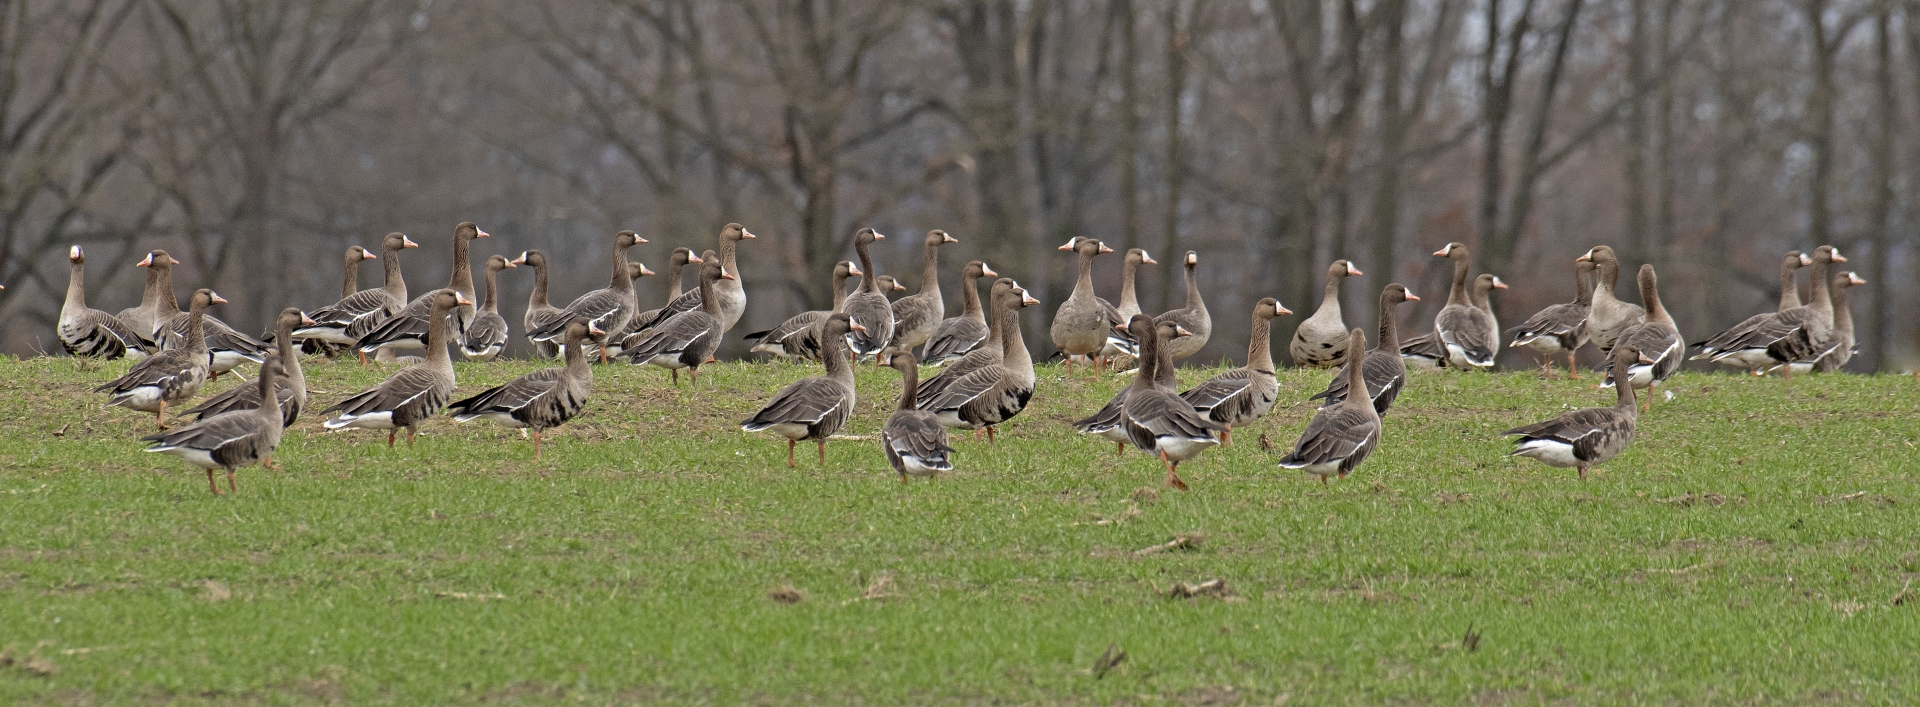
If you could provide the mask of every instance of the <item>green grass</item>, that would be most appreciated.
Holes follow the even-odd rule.
[[[1684,373],[1641,425],[1639,441],[1584,485],[1569,471],[1505,457],[1502,429],[1613,399],[1588,381],[1541,380],[1536,373],[1416,376],[1386,422],[1383,446],[1354,476],[1329,486],[1277,468],[1260,438],[1285,451],[1311,411],[1288,406],[1182,470],[1193,491],[1162,490],[1157,462],[1074,434],[1067,422],[1097,408],[1124,380],[1090,380],[1045,367],[1034,404],[990,445],[956,437],[958,471],[932,482],[897,483],[873,441],[833,441],[824,471],[806,454],[798,471],[785,468],[783,441],[733,425],[807,368],[757,363],[710,366],[697,393],[675,392],[659,369],[600,367],[588,412],[551,438],[542,464],[513,430],[433,421],[416,447],[389,450],[376,432],[321,433],[311,414],[281,444],[282,471],[242,470],[237,497],[210,496],[198,469],[140,450],[151,419],[100,404],[87,389],[126,366],[0,359],[0,640],[14,659],[0,670],[0,703],[870,703],[1171,703],[1744,702],[1916,702],[1919,693],[1920,585],[1919,385],[1907,377],[1826,376],[1785,381]],[[862,367],[855,435],[873,435],[899,388],[893,372]],[[385,375],[352,363],[309,363],[318,409]],[[464,394],[530,368],[527,363],[458,366]],[[1232,598],[1167,599],[1173,583],[1226,579]],[[1282,405],[1318,391],[1328,373],[1283,371]],[[1194,550],[1135,555],[1182,532],[1205,534]],[[1091,668],[1110,643],[1128,658],[1099,679]],[[769,597],[789,585],[805,597],[792,605]],[[1469,624],[1482,635],[1474,651],[1461,646]]]

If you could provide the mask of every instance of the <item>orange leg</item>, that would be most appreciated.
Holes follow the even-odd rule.
[[[412,426],[407,426],[408,436],[408,443],[410,448],[414,447],[415,437],[417,434],[416,428]]]
[[[689,369],[691,380],[691,384],[693,387],[697,387],[698,381],[698,370],[696,366]]]
[[[235,483],[235,471],[232,469],[226,469],[226,476],[229,486],[229,491],[237,493],[237,489]]]
[[[673,384],[677,387],[679,386],[678,373],[678,369],[671,369]]]
[[[1579,475],[1579,479],[1583,482],[1586,481],[1587,466],[1585,464],[1581,464],[1577,467]]]
[[[365,352],[357,349],[360,362],[363,367],[367,365],[368,361]]]
[[[991,445],[997,443],[995,437],[995,430],[994,426],[989,425],[986,429],[988,441]]]
[[[390,429],[389,436],[389,447],[390,449],[394,448],[396,439],[397,428],[393,429]]]
[[[1126,443],[1122,442],[1116,442],[1116,456],[1123,455],[1126,447]]]
[[[1323,484],[1324,487],[1330,485],[1329,478],[1325,475],[1320,475],[1319,477]]]
[[[534,428],[532,434],[535,450],[535,460],[538,461],[542,458],[542,435],[539,428]]]
[[[216,495],[221,493],[215,483],[213,471],[212,469],[207,469],[206,472],[210,492]]]
[[[160,405],[156,413],[156,423],[160,430],[165,430],[169,428],[164,421],[164,414],[167,404],[165,400],[161,400]]]
[[[819,463],[824,469],[825,463],[825,439],[819,439],[817,442]]]
[[[1231,447],[1231,437],[1232,429],[1230,425],[1221,433],[1221,444],[1224,446]]]
[[[789,467],[792,468],[796,468],[794,453],[797,440],[789,439],[788,459]]]
[[[1166,485],[1181,490],[1188,490],[1188,485],[1177,475],[1177,464],[1171,461],[1163,450],[1160,455],[1160,457],[1167,469]]]
[[[268,455],[263,458],[262,465],[263,468],[274,470],[281,470],[280,466],[273,462],[271,455]]]

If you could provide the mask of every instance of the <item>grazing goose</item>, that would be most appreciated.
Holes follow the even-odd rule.
[[[146,357],[158,349],[154,343],[144,338],[132,327],[106,312],[87,307],[85,299],[84,258],[81,246],[75,245],[70,248],[70,278],[65,300],[57,324],[57,334],[65,350],[72,356],[98,358],[110,360],[126,356],[137,359]]]
[[[531,429],[536,461],[542,458],[542,431],[562,425],[580,412],[591,393],[593,375],[582,342],[589,336],[604,336],[605,332],[582,320],[576,319],[568,323],[562,340],[565,359],[565,367],[537,370],[449,405],[447,411],[457,422],[465,422],[475,419],[489,420],[511,428]]]
[[[486,293],[475,320],[468,329],[461,351],[465,359],[479,361],[492,361],[500,354],[509,338],[509,326],[498,310],[498,291],[497,276],[500,270],[517,267],[501,255],[495,254],[488,257],[485,273]]]
[[[281,366],[278,378],[273,388],[276,404],[280,407],[284,426],[291,426],[298,418],[308,400],[309,393],[300,360],[293,346],[291,332],[301,326],[313,324],[313,320],[296,308],[286,308],[276,318],[275,343]],[[181,413],[202,420],[230,412],[260,408],[262,400],[258,386],[243,383],[212,397]]]
[[[1795,363],[1810,364],[1828,351],[1832,344],[1833,306],[1830,295],[1830,263],[1847,261],[1833,247],[1823,245],[1816,249],[1811,259],[1811,288],[1809,300],[1806,304],[1776,313],[1749,332],[1728,342],[1714,360],[1738,357],[1749,360],[1759,360],[1757,356],[1765,354],[1767,368]],[[1783,370],[1789,379],[1794,369],[1789,365]]]
[[[903,390],[895,410],[888,418],[880,433],[881,448],[902,482],[906,482],[908,475],[932,477],[939,472],[952,470],[951,456],[954,450],[949,446],[946,428],[941,425],[934,414],[917,409],[918,363],[910,352],[901,352],[894,355],[889,364],[902,374]]]
[[[124,375],[95,389],[110,394],[106,407],[118,406],[155,414],[156,424],[162,429],[167,429],[164,417],[166,406],[192,398],[208,379],[211,371],[210,353],[206,344],[203,324],[206,309],[215,304],[223,304],[227,301],[209,289],[202,289],[195,292],[190,301],[186,338],[182,345],[161,351],[137,363]]]
[[[1496,322],[1488,312],[1479,307],[1473,292],[1468,276],[1470,255],[1465,245],[1455,241],[1433,255],[1452,259],[1454,272],[1447,302],[1435,318],[1433,332],[1437,341],[1448,352],[1445,361],[1449,367],[1462,370],[1488,370],[1493,366],[1498,344],[1499,331]],[[1505,288],[1496,278],[1487,281],[1490,287]]]
[[[385,320],[400,313],[408,304],[408,292],[399,258],[401,250],[420,247],[403,233],[390,233],[384,237],[382,244],[384,259],[384,280],[380,288],[355,291],[344,295],[338,302],[308,314],[315,324],[293,331],[294,337],[349,347]],[[365,351],[358,354],[365,363]],[[350,267],[349,273],[358,269]]]
[[[1566,354],[1569,377],[1580,378],[1575,363],[1575,350],[1586,344],[1589,336],[1587,320],[1592,301],[1594,264],[1590,261],[1576,261],[1576,294],[1573,302],[1550,305],[1536,313],[1521,325],[1508,331],[1513,337],[1508,347],[1518,348],[1525,347],[1541,355],[1542,374],[1550,376],[1553,356],[1562,353]]]
[[[556,320],[529,334],[529,338],[535,341],[555,341],[563,338],[566,323],[576,318],[584,319],[595,328],[607,332],[606,341],[610,345],[621,341],[628,321],[637,310],[637,300],[625,252],[633,246],[648,242],[632,231],[624,230],[617,233],[612,245],[611,257],[612,277],[608,287],[583,294],[564,308]],[[605,363],[611,354],[606,348],[587,344],[590,349],[598,348],[598,359]]]
[[[1591,249],[1576,261],[1590,261],[1596,268],[1597,280],[1588,319],[1589,340],[1611,360],[1610,352],[1615,343],[1626,330],[1644,321],[1645,311],[1640,307],[1620,301],[1614,295],[1619,275],[1619,263],[1613,249],[1603,245]]]
[[[283,368],[279,353],[269,353],[263,361],[255,388],[255,397],[263,403],[254,409],[235,410],[211,416],[172,430],[144,437],[143,441],[154,442],[145,451],[176,456],[204,469],[211,493],[220,494],[213,476],[214,469],[224,469],[231,493],[237,489],[234,478],[235,469],[257,463],[272,469],[271,456],[281,439],[285,424],[278,397],[273,392]],[[283,337],[280,341],[290,345],[290,340]]]
[[[1339,286],[1344,277],[1364,275],[1362,271],[1353,267],[1349,261],[1343,259],[1334,261],[1328,270],[1321,302],[1315,313],[1299,325],[1289,346],[1289,352],[1295,366],[1325,369],[1343,365],[1349,353],[1346,348],[1348,337],[1339,299]]]
[[[939,229],[928,231],[923,243],[923,273],[919,292],[894,301],[891,306],[895,327],[894,335],[882,357],[886,358],[896,353],[909,352],[927,342],[937,330],[944,317],[944,302],[938,277],[938,252],[942,245],[960,242]]]
[[[1141,363],[1122,409],[1122,425],[1135,447],[1158,456],[1166,468],[1166,485],[1185,491],[1189,487],[1176,473],[1180,463],[1194,458],[1220,442],[1212,436],[1215,431],[1225,432],[1225,428],[1209,420],[1184,399],[1175,394],[1170,384],[1172,376],[1159,373],[1173,368],[1167,343],[1191,334],[1172,321],[1154,322],[1143,314],[1130,319],[1131,338],[1140,346]]]
[[[1186,303],[1183,308],[1163,313],[1155,318],[1156,323],[1171,321],[1190,333],[1190,335],[1177,338],[1168,343],[1169,355],[1173,361],[1179,361],[1198,353],[1209,340],[1211,328],[1211,320],[1200,292],[1196,275],[1198,259],[1195,251],[1188,251],[1185,256],[1184,267],[1186,294]]]
[[[1391,283],[1383,290],[1379,300],[1379,339],[1375,348],[1361,358],[1363,375],[1371,404],[1378,415],[1384,417],[1403,388],[1407,376],[1394,313],[1396,306],[1405,301],[1421,301],[1398,283]],[[1325,399],[1323,407],[1338,404],[1346,398],[1349,389],[1346,371],[1342,369],[1329,383],[1326,389],[1309,399]]]
[[[1833,340],[1828,352],[1822,355],[1811,364],[1811,368],[1820,372],[1836,372],[1842,370],[1851,358],[1856,341],[1847,290],[1853,286],[1868,284],[1854,272],[1844,272],[1835,276],[1829,288],[1829,295],[1834,313]]]
[[[1057,250],[1076,253],[1077,273],[1074,287],[1068,298],[1058,308],[1050,326],[1051,341],[1065,358],[1070,372],[1074,357],[1088,357],[1096,370],[1101,367],[1100,355],[1107,344],[1108,336],[1121,321],[1115,308],[1095,295],[1092,275],[1094,258],[1101,254],[1112,253],[1112,249],[1095,239],[1076,236]]]
[[[977,289],[977,282],[982,277],[999,277],[984,261],[969,261],[963,270],[962,279],[963,310],[959,316],[945,319],[925,345],[925,365],[939,366],[960,358],[986,341],[989,331]]]
[[[886,237],[870,228],[862,228],[856,235],[854,243],[862,273],[862,279],[858,290],[847,297],[841,310],[862,327],[849,336],[848,345],[856,357],[876,355],[884,349],[895,333],[891,304],[881,290],[869,251],[872,243]]]
[[[833,304],[829,310],[806,311],[791,317],[775,328],[747,334],[744,338],[755,342],[750,349],[751,353],[767,353],[788,360],[817,359],[820,351],[817,325],[831,313],[839,311],[846,297],[845,284],[847,279],[860,272],[856,266],[847,260],[836,264],[830,279]]]
[[[1630,344],[1644,361],[1628,367],[1630,385],[1637,388],[1650,388],[1668,379],[1678,370],[1684,355],[1685,343],[1668,312],[1663,307],[1657,291],[1657,277],[1652,264],[1642,264],[1637,276],[1637,282],[1647,315],[1644,322],[1623,332],[1616,344],[1623,343]],[[1610,371],[1601,387],[1610,387],[1616,382]],[[1650,409],[1653,397],[1650,390],[1644,404]]]
[[[642,331],[647,323],[656,323],[672,316],[660,317],[662,310],[676,301],[684,294],[682,272],[685,265],[690,264],[698,265],[706,262],[703,258],[693,253],[690,248],[682,246],[674,249],[670,255],[666,273],[668,292],[663,307],[637,312],[630,319],[625,331],[629,333],[636,333]],[[700,308],[697,304],[690,302],[687,307],[676,312],[685,312]]]
[[[1324,486],[1335,473],[1343,478],[1350,473],[1378,446],[1382,430],[1382,421],[1373,404],[1368,400],[1355,396],[1348,396],[1340,402],[1320,408],[1309,422],[1289,454],[1277,462],[1282,468],[1299,469],[1318,476]],[[1364,364],[1357,367],[1349,365],[1345,369],[1348,391],[1365,387]],[[1350,332],[1350,350],[1364,350],[1366,345],[1363,331],[1356,328]]]
[[[448,287],[422,296],[429,305],[428,320],[433,323],[426,333],[424,360],[399,371],[381,383],[323,410],[323,414],[337,412],[337,416],[323,423],[328,430],[348,428],[389,430],[389,448],[394,447],[396,432],[403,428],[408,432],[409,446],[413,444],[418,424],[438,413],[451,398],[456,382],[448,348],[449,339],[457,334],[456,309],[473,305],[460,291]]]
[[[1625,450],[1634,438],[1637,415],[1633,385],[1618,386],[1617,403],[1612,407],[1579,409],[1564,413],[1551,420],[1512,429],[1502,435],[1517,436],[1516,447],[1508,456],[1526,456],[1558,468],[1576,467],[1583,482],[1589,468],[1606,462]],[[1630,377],[1629,368],[1638,365],[1652,365],[1651,361],[1624,339],[1611,352],[1610,376]]]
[[[1780,269],[1781,288],[1776,311],[1753,315],[1731,328],[1716,335],[1705,342],[1694,344],[1700,351],[1688,360],[1709,360],[1746,369],[1750,373],[1759,375],[1775,363],[1766,357],[1764,350],[1750,350],[1724,357],[1719,355],[1727,352],[1727,347],[1753,331],[1777,314],[1801,306],[1796,281],[1796,270],[1812,264],[1811,257],[1797,250],[1788,252],[1782,261]]]
[[[517,266],[529,266],[533,268],[535,280],[523,318],[524,331],[529,333],[529,341],[534,345],[538,358],[549,359],[559,355],[559,346],[553,341],[532,341],[530,333],[544,328],[557,321],[562,315],[562,311],[550,304],[548,294],[549,277],[547,260],[541,251],[529,249],[511,262]]]
[[[412,300],[400,311],[375,326],[355,342],[356,349],[363,355],[385,349],[426,347],[432,331],[438,324],[431,318],[431,299],[436,296],[437,291]],[[469,221],[456,225],[453,241],[453,265],[448,288],[458,292],[465,303],[454,310],[453,334],[455,342],[461,339],[474,318],[473,301],[475,296],[470,267],[470,240],[492,237]]]
[[[678,385],[678,370],[687,368],[696,386],[699,367],[711,359],[720,344],[724,332],[721,326],[720,300],[715,283],[731,280],[734,276],[725,272],[720,262],[708,262],[700,267],[699,286],[702,296],[702,309],[677,315],[663,323],[644,332],[631,335],[621,342],[621,350],[632,364],[652,364],[672,370],[674,383]]]
[[[1271,320],[1277,316],[1293,313],[1273,298],[1264,298],[1257,302],[1253,310],[1247,365],[1217,375],[1179,395],[1203,416],[1224,428],[1220,437],[1221,444],[1230,446],[1233,426],[1251,424],[1268,413],[1277,398],[1278,386],[1270,350]]]
[[[748,432],[771,431],[788,439],[788,460],[790,469],[795,467],[794,448],[798,441],[812,440],[817,443],[820,463],[824,467],[824,450],[826,440],[841,429],[852,414],[856,401],[854,379],[846,341],[849,332],[858,333],[864,326],[854,322],[844,313],[833,313],[822,322],[824,375],[802,379],[784,388],[765,406],[740,424]]]
[[[238,331],[211,315],[204,315],[201,326],[203,341],[212,358],[210,380],[244,364],[262,362],[269,348],[266,343]],[[180,261],[167,258],[163,260],[154,260],[148,267],[157,271],[161,286],[158,326],[153,338],[163,350],[183,347],[189,338],[190,312],[180,310],[172,286],[172,267]]]
[[[953,366],[935,378],[954,376],[939,387],[934,395],[919,397],[919,409],[934,413],[944,426],[974,430],[985,429],[990,443],[995,442],[995,426],[1009,420],[1024,410],[1032,395],[1036,381],[1031,356],[1025,345],[1018,317],[1020,309],[1041,304],[1011,279],[1001,279],[1011,285],[1005,289],[996,288],[996,294],[1000,295],[996,332],[1001,343],[1001,353],[997,361],[977,368],[955,370]]]
[[[141,337],[157,343],[156,335],[160,326],[161,304],[164,292],[171,297],[170,271],[152,267],[157,262],[168,268],[181,263],[162,250],[154,250],[135,266],[147,269],[142,297],[140,304],[120,311],[115,316]]]

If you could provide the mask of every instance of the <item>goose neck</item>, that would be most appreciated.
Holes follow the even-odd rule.
[[[1379,349],[1385,351],[1398,351],[1400,347],[1400,340],[1397,333],[1397,325],[1395,313],[1398,302],[1383,295],[1378,308],[1378,315]]]
[[[626,255],[629,245],[617,240],[612,251],[612,274],[610,284],[610,288],[617,291],[628,292],[632,291],[632,281],[627,262]]]
[[[680,296],[683,292],[682,271],[687,262],[677,257],[669,261],[666,275],[668,290],[667,301],[670,302]]]
[[[1189,264],[1185,269],[1186,308],[1205,313],[1206,309],[1199,287],[1197,279],[1197,265]]]
[[[497,301],[497,275],[499,271],[495,268],[489,267],[486,272],[485,278],[486,292],[482,306],[482,311],[498,313]]]
[[[358,276],[359,264],[362,259],[356,256],[348,259],[344,263],[342,291],[341,295],[343,299],[358,291]]]
[[[939,243],[929,243],[924,246],[923,271],[919,294],[931,294],[936,297],[940,296],[939,273]]]
[[[76,312],[85,307],[84,263],[80,262],[70,262],[70,277],[65,299],[65,307]]]
[[[1140,264],[1130,257],[1124,262],[1122,275],[1120,299],[1118,309],[1123,312],[1130,313],[1137,313],[1141,311],[1138,301],[1135,282],[1138,268]]]
[[[1470,265],[1465,258],[1455,258],[1453,264],[1454,270],[1448,297],[1447,305],[1471,305],[1471,294],[1468,287]]]
[[[969,271],[962,277],[963,316],[974,318],[983,318],[980,300],[977,290],[977,282],[980,276]]]
[[[528,309],[543,309],[551,307],[548,297],[548,269],[545,261],[542,257],[538,262],[533,264],[534,270],[534,284],[528,300]]]
[[[471,300],[475,294],[469,255],[470,251],[470,237],[462,233],[457,233],[454,239],[453,248],[453,266],[449,287],[461,293]]]
[[[1576,295],[1573,303],[1580,306],[1590,306],[1593,298],[1593,278],[1591,272],[1583,268],[1576,268]]]
[[[862,273],[859,287],[860,291],[865,292],[879,294],[880,290],[877,284],[877,275],[872,263],[869,244],[862,239],[856,238],[855,243],[856,252]]]
[[[1271,319],[1256,313],[1252,319],[1248,357],[1248,369],[1270,373],[1275,370],[1271,354]],[[1349,358],[1353,357],[1355,353],[1349,352]]]
[[[1796,280],[1797,260],[1784,260],[1780,270],[1780,278],[1781,288],[1778,300],[1778,310],[1790,309],[1800,306]]]
[[[391,249],[386,251],[384,256],[383,271],[384,276],[382,289],[388,292],[396,302],[407,302],[407,288],[401,271],[400,254],[400,249]]]
[[[902,368],[902,380],[904,388],[898,400],[896,409],[900,411],[911,411],[917,409],[917,396],[918,376],[917,365]]]

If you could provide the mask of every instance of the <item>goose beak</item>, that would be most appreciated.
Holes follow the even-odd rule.
[[[850,266],[849,271],[849,275],[856,276],[864,276],[864,273],[856,266]]]
[[[1111,327],[1113,330],[1120,331],[1128,331],[1129,327],[1128,323],[1124,323],[1117,324]]]
[[[363,248],[362,249],[362,260],[372,260],[377,259],[377,256]]]
[[[1187,337],[1192,336],[1192,332],[1176,324],[1174,333],[1176,337]]]
[[[1439,250],[1435,251],[1432,255],[1438,257],[1444,257],[1450,254],[1451,246],[1450,245]]]
[[[1197,265],[1197,254],[1191,253],[1191,252],[1186,255],[1186,264],[1190,266]]]
[[[136,264],[136,267],[150,267],[153,263],[153,257],[150,252],[144,259]]]
[[[738,280],[734,275],[727,273],[723,271],[719,276],[719,279],[724,280]]]
[[[1577,258],[1575,262],[1592,262],[1592,257],[1593,253],[1591,250]]]
[[[317,322],[303,312],[301,323],[304,326],[312,326],[317,324]]]
[[[587,329],[589,334],[598,337],[606,335],[606,332],[592,322],[590,320],[587,324]]]
[[[416,248],[420,247],[418,243],[411,240],[410,237],[403,235],[403,248]]]
[[[1831,250],[1830,258],[1831,262],[1848,262],[1847,258],[1841,255],[1837,249]]]
[[[958,239],[955,238],[950,235],[943,233],[943,244],[952,244],[959,243]]]
[[[741,231],[742,235],[742,240],[750,240],[758,237],[742,227]]]
[[[1074,245],[1078,242],[1078,237],[1071,239],[1065,244],[1064,244],[1056,249],[1060,251],[1070,251],[1074,250]]]
[[[1349,265],[1347,268],[1348,274],[1351,276],[1363,276],[1364,272],[1359,269]]]
[[[1648,358],[1644,353],[1638,355],[1638,362],[1644,364],[1653,364],[1657,362],[1652,359]]]
[[[83,257],[81,245],[73,245],[70,249],[69,259],[73,261],[80,261]]]
[[[509,262],[513,265],[524,265],[527,261],[527,253],[523,252],[520,256]]]
[[[492,235],[483,230],[476,227],[476,238],[490,238]]]
[[[905,291],[907,288],[896,281],[895,281],[891,289],[893,291]]]
[[[999,277],[998,273],[993,270],[990,266],[983,262],[982,265],[982,275],[986,277]]]
[[[1041,304],[1041,302],[1023,291],[1022,294],[1022,302],[1023,306],[1033,306]]]
[[[455,292],[456,298],[456,304],[462,306],[474,306],[473,302],[465,297],[464,293]]]
[[[1493,284],[1493,288],[1503,290],[1509,289],[1508,285],[1497,277],[1495,277]]]
[[[690,264],[703,264],[704,260],[697,255],[689,253],[687,257],[687,262]]]
[[[216,293],[210,293],[210,302],[213,304],[224,304],[229,302],[227,300]]]
[[[1421,301],[1421,298],[1411,293],[1406,293],[1403,298],[1407,301]]]
[[[1849,281],[1851,285],[1861,285],[1866,284],[1868,282],[1854,273],[1849,273]]]
[[[505,268],[510,269],[514,269],[518,267],[516,261],[510,260],[505,262]]]
[[[1113,253],[1113,249],[1109,247],[1104,244],[1100,244],[1098,253],[1104,254]]]
[[[848,331],[866,332],[868,328],[856,322],[849,321]]]
[[[652,276],[656,274],[644,265],[644,264],[640,264],[640,273],[642,277]]]
[[[1141,257],[1141,262],[1144,264],[1155,265],[1160,264],[1150,256],[1143,253]]]
[[[1279,305],[1276,299],[1276,313],[1279,315],[1289,315],[1295,313],[1280,303]]]
[[[1812,260],[1810,256],[1802,252],[1798,257],[1801,266],[1804,267],[1812,265]]]
[[[877,231],[873,231],[874,240],[885,240],[887,237]]]

